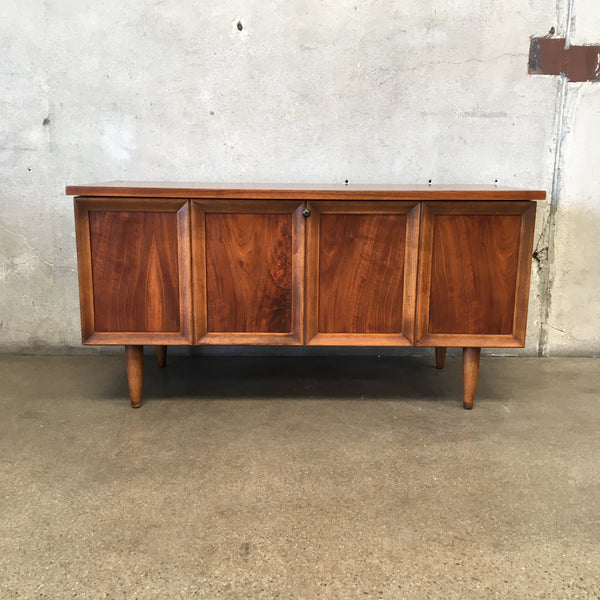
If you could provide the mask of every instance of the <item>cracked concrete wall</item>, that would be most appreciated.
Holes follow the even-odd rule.
[[[545,243],[548,247],[548,255],[543,268],[547,271],[543,300],[546,317],[542,321],[540,341],[540,355],[560,355],[567,354],[600,356],[600,246],[598,234],[600,230],[600,123],[600,82],[573,83],[566,82],[564,92],[564,110],[558,130],[557,159],[554,195],[555,215],[551,233]],[[573,5],[570,38],[571,44],[598,44],[600,40],[600,13],[597,0],[577,0]]]
[[[560,81],[552,77],[527,76],[529,37],[565,27],[567,2],[454,0],[399,3],[392,0],[290,0],[267,3],[251,0],[216,3],[171,0],[93,3],[85,0],[5,0],[0,28],[0,135],[0,351],[51,351],[79,349],[80,338],[72,200],[63,195],[65,184],[121,179],[244,181],[423,183],[493,183],[551,190],[554,177]],[[572,281],[563,278],[562,240],[568,223],[582,208],[580,191],[568,181],[579,152],[575,135],[565,137],[561,163],[563,212],[556,210],[554,255],[533,271],[527,353],[596,353],[599,325],[589,324],[589,336],[573,330],[576,324],[563,317],[570,311]],[[595,111],[581,108],[598,97],[595,90],[567,100],[578,107],[572,126],[583,134]],[[565,345],[550,332],[550,324],[582,340]],[[542,235],[550,203],[539,204],[537,234]]]

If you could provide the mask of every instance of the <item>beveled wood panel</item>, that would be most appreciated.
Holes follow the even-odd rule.
[[[318,331],[322,333],[395,333],[402,330],[403,305],[404,260],[406,229],[406,215],[388,214],[351,215],[347,214],[322,214],[320,220],[319,267],[319,294]]]
[[[114,181],[102,183],[66,186],[66,195],[137,197],[201,198],[205,199],[220,198],[270,199],[277,201],[284,199],[315,200],[392,200],[396,201],[417,200],[436,200],[440,201],[465,200],[540,200],[546,197],[544,190],[528,190],[492,185],[414,185],[382,184],[378,185],[353,183],[349,184],[341,184],[238,183],[174,182],[156,182]]]
[[[508,335],[512,333],[520,222],[520,215],[438,215],[434,221],[429,322],[428,329],[431,334],[441,333],[486,334]]]
[[[521,346],[524,342],[535,205],[531,203],[428,203],[424,204],[419,285],[417,341],[421,345],[450,346]]]
[[[94,297],[95,330],[99,332],[174,332],[180,330],[177,234],[177,213],[118,211],[90,211],[89,213]]]
[[[75,198],[83,342],[89,344],[190,343],[191,321],[189,212],[187,203],[177,200],[165,200],[152,204],[142,200],[130,200]]]
[[[205,214],[206,238],[207,296],[208,301],[207,314],[208,330],[212,332],[251,332],[290,333],[292,329],[292,234],[289,215],[281,214]]]
[[[239,201],[228,203],[209,201],[193,201],[193,212],[196,339],[203,343],[262,343],[267,344],[302,343],[303,252],[302,203],[285,201],[266,203],[262,201]]]
[[[409,345],[413,343],[419,212],[417,203],[335,202],[310,202],[309,206],[307,258],[307,342],[311,344],[336,345]]]

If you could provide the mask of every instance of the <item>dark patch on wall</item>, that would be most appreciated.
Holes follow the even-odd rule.
[[[545,247],[538,249],[534,250],[532,257],[536,264],[538,272],[543,268],[543,264],[548,260],[548,253],[549,249],[547,245]]]
[[[51,119],[50,121],[50,117],[45,117],[47,118],[44,118],[42,123],[44,127],[50,125]]]
[[[531,40],[529,58],[529,74],[559,75],[564,74],[570,81],[577,82],[591,81],[596,82],[600,81],[600,45],[570,46],[567,50],[564,38],[549,38],[533,37]]]

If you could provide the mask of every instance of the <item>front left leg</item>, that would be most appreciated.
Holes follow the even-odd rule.
[[[142,385],[143,373],[143,345],[125,345],[126,359],[126,366],[131,405],[134,408],[139,408],[141,404]]]

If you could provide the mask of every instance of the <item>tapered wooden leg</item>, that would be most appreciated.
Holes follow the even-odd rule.
[[[447,349],[446,347],[436,347],[435,350],[436,368],[441,369],[445,368],[444,367],[446,357]]]
[[[143,345],[125,345],[126,359],[126,364],[128,383],[132,408],[139,408],[141,404],[142,385],[143,373]]]
[[[480,357],[480,348],[467,347],[463,349],[463,404],[464,408],[469,410],[473,408],[473,405],[475,394],[478,376]]]
[[[159,367],[163,368],[166,366],[167,350],[167,346],[165,345],[157,345],[156,347],[155,345],[157,360]]]

